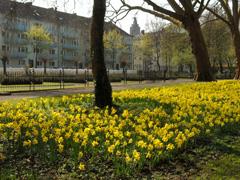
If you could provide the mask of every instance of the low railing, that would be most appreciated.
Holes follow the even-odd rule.
[[[0,80],[1,84],[0,87],[0,92],[8,92],[25,91],[46,90],[61,89],[68,88],[72,88],[87,87],[91,81],[93,85],[93,78],[92,71],[88,69],[80,69],[76,70],[72,69],[51,69],[53,70],[46,69],[46,72],[44,74],[44,68],[38,68],[36,69],[30,69],[23,71],[9,71],[4,75],[0,70]],[[147,71],[125,70],[107,70],[108,75],[111,82],[120,82],[126,84],[130,81],[134,81],[137,83],[141,83],[146,80],[149,81],[165,80],[172,79],[176,79],[177,75],[173,73],[167,73],[156,71]],[[186,74],[185,74],[185,78],[193,78]],[[181,74],[181,79],[183,76]]]

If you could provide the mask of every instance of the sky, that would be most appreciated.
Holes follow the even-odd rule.
[[[93,0],[75,0],[76,3],[74,3],[74,0],[32,0],[34,5],[48,8],[51,7],[57,7],[58,10],[70,13],[76,13],[81,16],[90,17],[92,13],[92,10]],[[146,13],[144,13],[140,11],[135,11],[130,13],[127,17],[117,23],[118,26],[124,30],[129,33],[131,24],[133,23],[133,18],[137,16],[138,23],[143,31],[146,27],[146,24],[150,22],[150,21],[155,18],[153,16]],[[114,4],[113,5],[117,8],[120,4],[118,0],[113,0]],[[68,3],[64,4],[64,1]],[[22,1],[24,0],[20,0],[18,1]]]

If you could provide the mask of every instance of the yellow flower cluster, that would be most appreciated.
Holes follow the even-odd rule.
[[[240,81],[219,81],[221,82],[203,83],[196,83],[188,85],[138,90],[130,90],[113,93],[114,102],[125,108],[124,112],[120,113],[113,109],[110,114],[108,109],[104,110],[100,110],[96,108],[91,108],[91,104],[93,100],[93,95],[84,95],[64,96],[60,98],[44,98],[28,100],[24,100],[14,105],[9,103],[2,103],[0,106],[0,140],[9,141],[20,143],[27,149],[36,147],[40,151],[47,151],[56,150],[59,154],[64,153],[75,154],[75,158],[80,162],[79,169],[85,171],[85,165],[83,162],[88,154],[99,156],[103,156],[110,160],[133,165],[153,161],[165,155],[170,154],[185,145],[187,141],[208,133],[215,128],[231,123],[239,124],[240,118]]]

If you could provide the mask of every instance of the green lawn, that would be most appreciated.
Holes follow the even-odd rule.
[[[20,92],[25,91],[42,90],[51,90],[60,89],[60,83],[48,82],[46,82],[42,84],[30,85],[0,85],[0,92]],[[80,83],[64,83],[64,87],[65,89],[80,88],[89,87],[93,87],[93,82],[89,82],[88,84]],[[124,85],[124,82],[113,82],[112,85],[118,86],[123,85]],[[140,83],[137,81],[131,81],[126,83],[129,85],[138,84]],[[63,85],[61,85],[61,88],[63,88]]]
[[[198,142],[194,148],[185,150],[175,158],[168,162],[164,162],[165,164],[160,169],[156,169],[144,177],[150,177],[154,179],[215,179],[240,179],[240,131],[237,129],[238,133],[233,133],[229,131],[225,132],[222,131],[215,134],[212,134],[212,138],[208,140],[199,139]]]
[[[42,84],[37,84],[33,86],[34,85],[29,86],[31,85],[0,85],[0,92],[15,92],[24,91],[41,90],[47,90],[56,89],[60,89],[60,83],[59,83],[46,82]],[[74,88],[85,87],[85,84],[79,83],[64,83],[64,87],[67,88]]]

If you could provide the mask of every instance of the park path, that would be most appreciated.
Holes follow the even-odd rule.
[[[86,87],[84,88],[78,88],[59,90],[51,90],[39,91],[25,92],[13,93],[10,95],[0,96],[0,101],[15,100],[17,100],[25,98],[30,98],[58,96],[69,95],[78,94],[82,94],[93,93],[94,91],[93,87]],[[141,89],[146,88],[159,87],[171,85],[180,84],[190,83],[194,81],[193,80],[187,79],[178,79],[176,80],[168,80],[164,82],[165,81],[154,81],[156,82],[149,81],[145,81],[140,84],[125,84],[119,85],[112,84],[112,87],[113,91],[125,90],[130,89]]]

